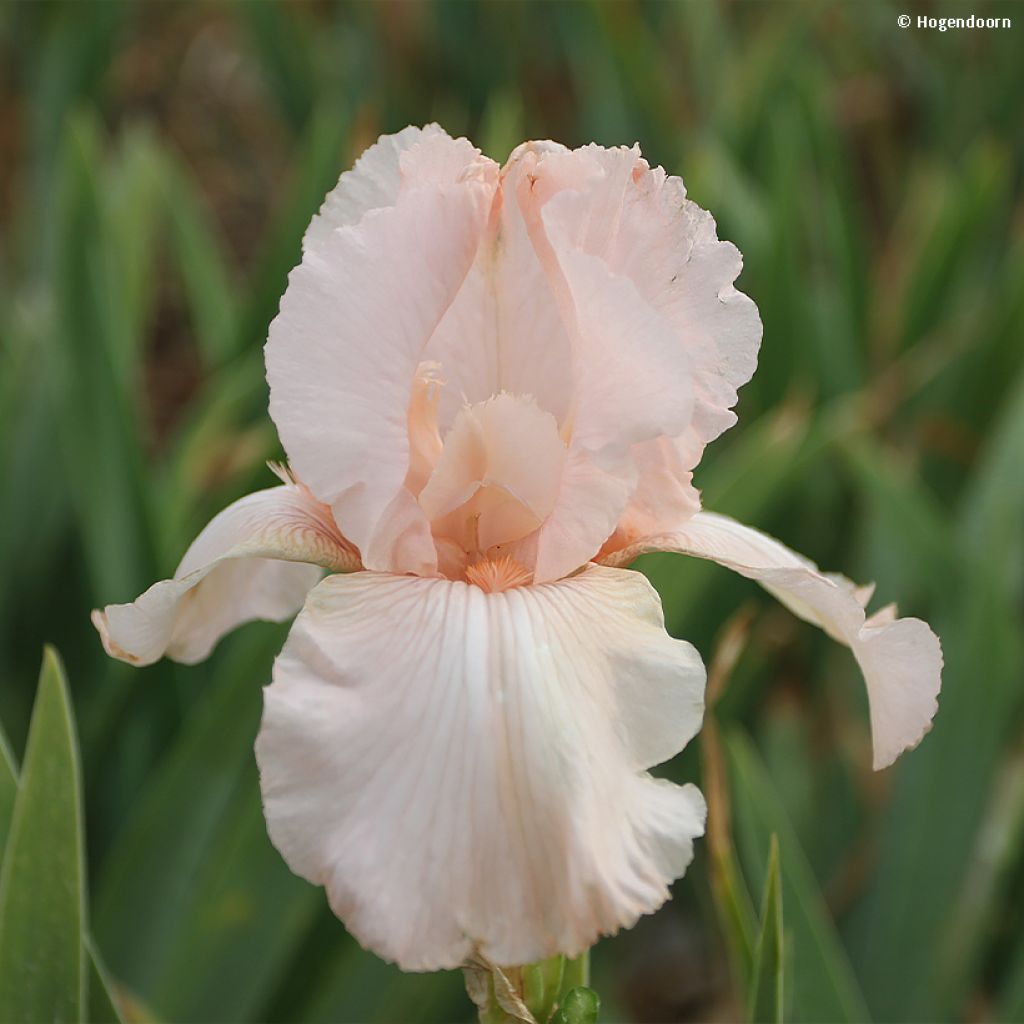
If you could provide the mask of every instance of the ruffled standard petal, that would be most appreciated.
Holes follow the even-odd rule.
[[[480,154],[467,139],[454,140],[436,122],[421,127],[409,126],[392,135],[383,135],[359,157],[352,169],[344,172],[313,218],[303,238],[303,251],[316,248],[338,228],[357,224],[367,212],[395,205],[403,185],[403,177],[414,182],[430,177],[440,180],[451,180]]]
[[[505,205],[515,204],[560,310],[572,354],[573,398],[563,429],[572,453],[558,504],[537,538],[536,579],[556,579],[590,559],[622,521],[635,490],[645,482],[639,473],[652,461],[646,447],[685,432],[694,414],[691,355],[680,343],[673,326],[644,296],[633,278],[611,264],[589,225],[596,219],[616,223],[622,210],[604,208],[622,204],[622,183],[609,182],[601,166],[583,155],[549,144],[528,143],[513,154],[505,178]],[[674,523],[683,506],[672,506]],[[686,498],[693,491],[686,477]],[[671,499],[679,489],[678,484],[668,493]],[[645,513],[652,503],[642,498]]]
[[[631,281],[612,274],[601,262],[579,252],[565,251],[559,259],[571,298],[577,357],[577,377],[569,443],[574,474],[565,476],[557,505],[538,537],[537,580],[557,579],[592,558],[623,516],[639,478],[632,448],[682,429],[689,417],[690,391],[685,352],[679,350],[664,320],[641,301]]]
[[[156,583],[131,604],[111,605],[92,613],[92,620],[109,655],[138,666],[151,664],[165,655],[188,665],[205,659],[223,634],[250,620],[282,621],[294,615],[326,569],[349,572],[361,567],[357,550],[337,532],[330,509],[314,501],[302,485],[288,484],[248,495],[224,509],[202,531],[186,553],[173,578]]]
[[[489,220],[497,181],[497,166],[463,141],[432,133],[399,154],[401,181],[392,205],[372,209],[353,224],[325,212],[333,227],[307,245],[301,264],[293,271],[265,349],[271,413],[290,462],[318,500],[330,504],[345,533],[358,547],[368,568],[433,573],[437,561],[426,518],[405,522],[412,507],[401,495],[410,463],[407,414],[425,346],[459,290],[474,259]],[[401,548],[406,562],[398,564],[394,553]],[[403,519],[403,532],[396,531],[396,517]]]
[[[666,634],[658,597],[642,575],[590,565],[570,580],[491,593],[467,583],[366,573],[328,578],[312,592],[275,667],[256,750],[270,837],[295,872],[327,888],[332,908],[364,945],[407,970],[455,968],[476,948],[497,964],[527,964],[558,952],[574,954],[660,905],[691,859],[693,838],[703,833],[705,807],[697,789],[654,779],[644,770],[678,752],[701,726],[705,671],[693,647]]]
[[[556,149],[544,155],[538,174],[538,201],[550,195],[563,205],[546,212],[545,223],[573,238],[579,250],[602,260],[613,273],[628,276],[646,302],[671,324],[679,346],[689,357],[695,391],[690,428],[701,447],[736,422],[732,410],[739,388],[753,376],[761,337],[761,325],[755,304],[733,286],[743,264],[740,254],[733,244],[718,239],[713,216],[688,199],[682,180],[648,164],[637,148],[588,146],[572,151]]]
[[[526,164],[532,185],[529,197],[535,241],[542,255],[549,247],[566,276],[570,295],[578,288],[567,255],[578,263],[583,256],[601,262],[613,279],[628,278],[650,320],[659,322],[659,336],[670,335],[676,353],[684,356],[688,384],[679,406],[685,422],[665,426],[670,445],[641,440],[639,496],[628,508],[620,527],[634,540],[657,514],[660,528],[667,530],[693,513],[700,504],[690,476],[707,444],[735,422],[737,391],[754,373],[762,328],[754,302],[733,287],[743,262],[736,247],[718,239],[713,217],[688,199],[682,181],[646,164],[637,147],[608,149],[593,144],[573,151],[550,143],[527,143],[515,152],[509,162]],[[672,396],[671,361],[632,343],[627,353],[639,362],[657,360],[666,395]],[[658,406],[647,397],[640,410],[651,414]],[[657,489],[663,492],[655,503],[644,497]]]
[[[646,300],[632,277],[615,269],[590,243],[587,228],[593,205],[605,195],[606,187],[599,169],[578,164],[575,154],[557,147],[537,148],[530,143],[513,153],[506,176],[506,202],[516,202],[567,329],[573,354],[574,390],[571,423],[573,441],[591,452],[628,449],[633,444],[666,434],[672,436],[682,431],[691,417],[691,370],[689,356],[666,319]],[[614,221],[618,213],[606,211]]]
[[[464,403],[475,404],[503,391],[533,398],[562,425],[570,411],[573,388],[572,356],[568,334],[546,274],[534,249],[516,195],[525,184],[511,171],[501,181],[500,207],[492,235],[479,251],[472,270],[430,342],[425,358],[439,364],[440,374],[446,385],[441,394],[439,423],[443,431],[451,426]]]
[[[870,596],[870,588],[859,588],[843,577],[822,574],[815,565],[772,538],[721,515],[701,512],[673,532],[651,536],[602,558],[602,564],[622,566],[648,551],[672,551],[712,560],[758,582],[799,617],[824,629],[831,637],[851,648],[864,675],[868,696],[876,771],[889,765],[904,751],[917,745],[931,726],[941,682],[942,654],[940,642],[925,622],[914,618],[897,619],[891,606],[868,618],[863,607]]]

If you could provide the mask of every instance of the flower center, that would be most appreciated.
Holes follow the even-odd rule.
[[[435,424],[440,383],[431,367],[420,374],[409,411],[410,465],[407,483],[430,522],[443,574],[456,578],[468,578],[472,582],[488,581],[487,589],[502,589],[524,582],[519,549],[542,524],[555,506],[567,452],[554,417],[540,408],[532,397],[501,392],[484,401],[462,407],[442,441]],[[478,568],[468,574],[468,568],[502,560],[501,571]]]

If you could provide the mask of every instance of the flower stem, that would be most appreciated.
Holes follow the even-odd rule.
[[[563,978],[562,991],[567,992],[576,987],[589,986],[590,982],[590,950],[588,949],[573,960],[566,960]]]
[[[572,960],[557,956],[541,962],[520,967],[502,968],[475,954],[464,966],[467,991],[478,1007],[480,1024],[546,1024],[557,1016],[556,1012],[571,991],[589,986],[589,949]]]

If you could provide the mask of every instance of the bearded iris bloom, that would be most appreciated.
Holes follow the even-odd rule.
[[[501,167],[433,125],[380,138],[332,190],[309,229],[265,348],[271,412],[290,463],[279,485],[241,499],[218,515],[191,545],[173,579],[157,583],[134,602],[93,614],[108,653],[139,666],[167,656],[190,664],[205,657],[222,634],[246,620],[297,617],[273,671],[256,751],[270,836],[294,872],[326,888],[332,909],[365,946],[408,970],[452,969],[476,954],[498,964],[527,964],[561,952],[571,956],[661,905],[689,863],[706,814],[699,790],[653,778],[647,770],[678,753],[701,727],[705,670],[693,646],[666,633],[659,598],[643,576],[624,567],[643,551],[670,551],[715,561],[760,583],[794,612],[852,649],[867,685],[876,769],[922,738],[935,712],[942,663],[938,639],[922,621],[864,612],[869,590],[826,574],[775,540],[702,507],[691,477],[706,445],[733,424],[737,390],[754,372],[762,326],[753,302],[734,288],[741,254],[717,236],[713,218],[686,198],[683,182],[649,166],[636,150],[526,142]]]

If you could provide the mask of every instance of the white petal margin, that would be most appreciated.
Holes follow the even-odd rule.
[[[109,655],[135,665],[148,665],[165,656],[190,665],[206,658],[222,635],[239,625],[255,619],[282,621],[295,614],[326,568],[341,572],[361,568],[357,551],[338,533],[329,509],[315,502],[302,486],[289,484],[250,494],[222,510],[191,544],[173,578],[156,583],[135,601],[94,611],[91,618]]]
[[[570,579],[491,594],[464,582],[369,573],[330,577],[312,591],[276,664],[256,748],[269,833],[293,871],[327,890],[331,907],[364,946],[408,971],[456,968],[475,950],[498,964],[527,964],[559,952],[572,955],[661,905],[692,859],[694,838],[703,834],[706,811],[698,789],[652,778],[644,769],[677,753],[701,726],[705,671],[693,647],[666,634],[658,595],[639,573],[590,565]]]
[[[712,560],[760,583],[797,616],[824,629],[830,636],[851,648],[864,675],[868,695],[874,754],[873,765],[876,770],[890,766],[903,751],[915,747],[930,728],[936,712],[943,660],[940,641],[925,622],[915,618],[896,619],[890,606],[867,618],[864,607],[871,588],[857,588],[844,577],[822,574],[814,564],[767,535],[719,514],[700,512],[675,531],[647,537],[600,560],[607,565],[626,565],[643,552],[672,551]]]

